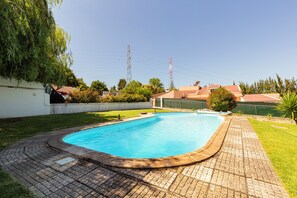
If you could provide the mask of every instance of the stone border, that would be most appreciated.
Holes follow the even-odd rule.
[[[172,167],[191,164],[205,160],[213,156],[219,151],[221,147],[229,127],[232,117],[226,116],[224,121],[218,128],[208,142],[201,148],[191,152],[185,154],[168,157],[160,158],[126,158],[115,156],[101,152],[99,152],[66,143],[61,139],[66,135],[71,133],[96,127],[109,125],[119,123],[114,121],[101,124],[90,125],[79,127],[70,128],[57,131],[58,134],[49,139],[48,142],[49,146],[56,148],[60,150],[68,152],[77,156],[81,158],[102,164],[116,167],[129,168],[157,168]],[[144,116],[133,118],[127,119],[122,122],[124,122],[151,117],[152,115],[149,114]]]

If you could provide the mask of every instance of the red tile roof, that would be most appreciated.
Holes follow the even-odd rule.
[[[53,88],[54,89],[58,92],[62,94],[62,95],[66,95],[67,93],[67,95],[75,91],[75,90],[79,90],[76,88],[68,86],[64,86],[59,88],[59,87],[55,85],[51,85]]]
[[[275,103],[280,101],[280,97],[279,94],[246,94],[248,95],[244,95],[241,100],[243,102],[271,102]]]

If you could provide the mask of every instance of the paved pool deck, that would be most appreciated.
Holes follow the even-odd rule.
[[[204,161],[190,165],[171,168],[153,169],[137,169],[117,168],[86,160],[78,157],[67,152],[58,150],[53,148],[48,145],[47,141],[57,133],[55,132],[39,135],[29,139],[21,141],[5,149],[0,152],[0,166],[12,175],[19,181],[26,186],[38,197],[289,197],[276,174],[269,159],[259,141],[257,136],[246,117],[242,116],[232,117],[224,142],[220,151],[212,157]],[[59,165],[56,161],[69,157],[76,159],[64,165]]]

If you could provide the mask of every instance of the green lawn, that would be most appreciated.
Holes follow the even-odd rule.
[[[51,131],[57,129],[67,128],[71,127],[84,125],[96,123],[100,123],[118,119],[118,114],[120,114],[122,118],[128,118],[138,116],[142,112],[154,112],[154,109],[144,109],[140,110],[127,110],[119,111],[97,112],[92,112],[72,114],[51,115],[43,116],[26,117],[22,118],[4,119],[0,119],[0,150],[11,144],[12,144],[22,139],[36,135],[36,134]],[[163,110],[157,110],[157,112],[166,112]]]
[[[272,122],[259,121],[251,118],[249,120],[256,132],[276,171],[281,180],[291,197],[297,197],[297,125],[293,124],[283,124]]]
[[[77,126],[105,122],[118,119],[118,114],[120,114],[122,118],[127,118],[139,116],[140,112],[154,112],[154,109],[143,109],[141,110],[128,110],[118,111],[98,112],[94,112],[71,114],[56,115],[40,116],[20,118],[8,119],[0,119],[0,150],[22,139],[30,137],[40,133],[45,133],[57,129],[67,128]],[[0,169],[0,197],[4,198],[17,197],[33,197],[30,191],[15,181],[11,176]],[[165,112],[167,111],[161,110],[157,110],[157,112]]]

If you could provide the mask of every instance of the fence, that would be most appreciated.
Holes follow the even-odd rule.
[[[275,109],[276,105],[275,103],[254,102],[238,102],[236,108],[231,112],[238,113],[257,115],[263,115],[272,114],[270,115],[275,116],[279,117],[283,114]],[[160,97],[156,99],[156,105],[157,107],[161,107],[161,102],[163,106],[162,107],[166,108],[170,108],[191,109],[196,110],[199,109],[203,109],[207,108],[206,101],[197,100],[179,99],[169,99],[163,98],[162,101],[163,99],[162,103]]]
[[[143,109],[152,108],[152,106],[151,102],[138,102],[136,103],[87,103],[75,103],[51,104],[51,114],[60,114],[77,113],[81,112],[98,111],[120,110],[135,109]]]

